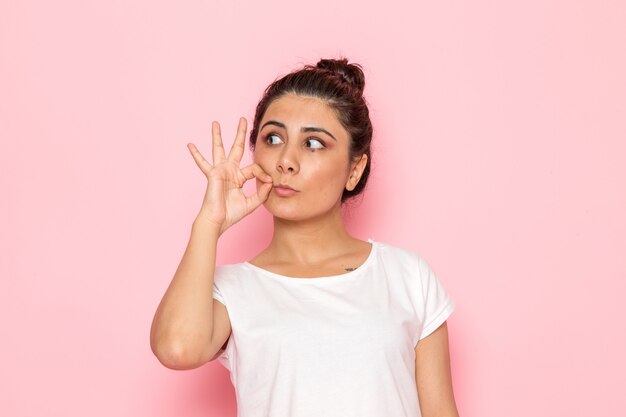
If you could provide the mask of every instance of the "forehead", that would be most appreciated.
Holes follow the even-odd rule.
[[[348,135],[338,120],[334,110],[323,100],[316,97],[304,96],[292,94],[288,94],[273,101],[268,107],[264,115],[260,124],[261,125],[268,120],[275,120],[284,123],[288,128],[293,127],[310,126],[322,127],[340,136]]]

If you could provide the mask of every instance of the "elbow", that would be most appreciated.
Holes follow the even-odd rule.
[[[206,361],[202,359],[202,355],[189,351],[179,344],[172,344],[168,345],[151,343],[151,348],[153,353],[162,365],[173,370],[188,370],[197,368],[205,363]]]

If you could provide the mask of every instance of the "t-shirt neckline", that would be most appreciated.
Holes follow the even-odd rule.
[[[299,283],[310,282],[328,282],[343,281],[358,275],[368,268],[375,258],[378,246],[378,242],[368,237],[367,241],[372,245],[368,256],[362,264],[354,270],[341,274],[318,277],[293,277],[275,273],[252,264],[247,261],[242,262],[243,265],[266,276],[272,277],[283,281]]]

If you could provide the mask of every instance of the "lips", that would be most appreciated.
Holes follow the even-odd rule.
[[[287,191],[287,190],[292,191],[297,191],[287,185],[278,185],[273,188],[284,190]]]
[[[281,197],[287,197],[293,195],[297,193],[297,191],[290,187],[286,185],[278,185],[273,187],[273,190],[275,194]]]
[[[277,184],[279,185],[275,185],[274,188],[282,188],[282,189],[295,191],[297,191],[288,185],[286,184]]]

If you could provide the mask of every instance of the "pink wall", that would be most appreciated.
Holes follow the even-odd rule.
[[[210,120],[221,120],[228,148],[240,114],[252,121],[254,106],[266,84],[301,63],[315,63],[319,57],[344,55],[365,66],[368,96],[375,125],[374,173],[366,197],[349,220],[353,234],[415,249],[430,262],[458,305],[449,321],[455,392],[462,416],[609,416],[626,407],[622,391],[626,383],[623,297],[626,289],[626,120],[626,5],[619,1],[419,2],[385,2],[386,9],[359,1],[322,0],[297,6],[291,1],[236,2],[226,1],[116,1],[112,2],[5,0],[0,3],[0,251],[0,318],[1,340],[0,416],[235,416],[234,393],[226,371],[216,362],[193,371],[177,372],[162,367],[150,351],[148,337],[152,315],[179,262],[204,193],[205,181],[185,147],[191,141],[210,154]],[[269,215],[262,208],[226,233],[219,249],[220,263],[248,260],[269,241]]]

